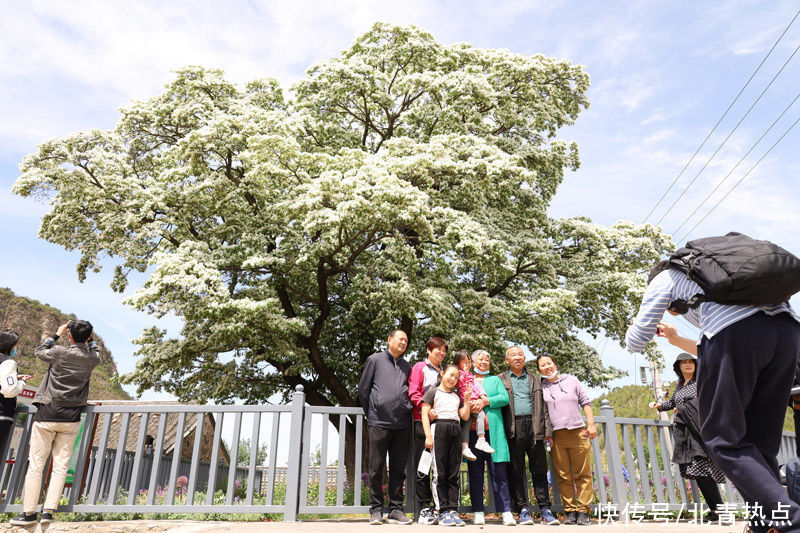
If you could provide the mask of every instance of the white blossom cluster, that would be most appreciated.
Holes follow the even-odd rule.
[[[603,365],[594,349],[578,339],[579,330],[620,339],[642,293],[642,275],[673,243],[655,227],[622,222],[606,228],[583,218],[554,220],[546,212],[566,170],[579,167],[577,145],[555,138],[559,127],[573,123],[587,104],[588,77],[581,66],[548,57],[474,48],[468,44],[443,45],[419,28],[377,24],[339,56],[311,67],[304,78],[286,93],[275,80],[256,80],[241,88],[227,82],[220,71],[192,67],[181,69],[160,96],[128,106],[114,130],[77,133],[45,142],[24,160],[14,193],[49,197],[52,209],[42,220],[40,237],[82,254],[77,269],[81,280],[108,255],[118,262],[112,287],[122,292],[133,270],[150,275],[127,303],[159,316],[172,312],[186,321],[180,338],[167,339],[165,332],[152,328],[141,334],[138,369],[124,379],[144,388],[166,389],[184,399],[261,401],[274,393],[304,383],[310,403],[356,405],[355,385],[364,360],[396,326],[411,331],[410,352],[420,352],[427,336],[443,333],[454,347],[483,348],[500,355],[508,340],[552,353],[564,369],[597,386],[620,373]]]

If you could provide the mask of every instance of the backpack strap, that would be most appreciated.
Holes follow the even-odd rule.
[[[695,309],[702,303],[706,301],[705,295],[699,293],[691,297],[688,301],[683,299],[678,299],[670,303],[668,310],[675,312],[682,315],[687,313],[691,309]]]

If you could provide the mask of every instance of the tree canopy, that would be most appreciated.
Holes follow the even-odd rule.
[[[259,79],[240,87],[228,82],[220,71],[194,67],[180,69],[161,95],[127,106],[113,130],[82,132],[46,142],[24,159],[14,193],[50,197],[52,209],[42,219],[40,237],[82,254],[77,267],[80,280],[109,260],[117,263],[112,288],[124,291],[131,271],[147,272],[147,280],[127,302],[159,317],[171,312],[185,320],[179,338],[155,327],[142,332],[136,370],[124,378],[140,389],[167,390],[182,399],[259,402],[303,384],[310,404],[357,406],[356,384],[365,358],[383,344],[391,329],[400,327],[410,335],[410,353],[424,355],[424,341],[441,332],[454,348],[487,348],[499,364],[508,341],[528,345],[533,353],[551,352],[562,367],[592,385],[604,384],[620,372],[604,366],[596,351],[578,338],[581,331],[621,339],[642,294],[641,275],[673,245],[657,227],[621,222],[605,228],[585,218],[552,219],[546,211],[566,171],[579,168],[578,146],[556,137],[560,127],[572,124],[587,105],[588,76],[582,66],[540,55],[529,56],[463,44],[443,45],[419,28],[378,23],[339,56],[316,64],[287,92],[273,79]]]

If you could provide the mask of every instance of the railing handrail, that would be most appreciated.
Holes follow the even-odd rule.
[[[125,404],[102,404],[98,405],[89,405],[84,409],[84,413],[141,413],[145,412],[152,413],[264,413],[291,413],[291,405],[273,405],[269,404],[259,405],[181,405],[171,404],[167,405],[155,404],[139,404],[135,405]]]

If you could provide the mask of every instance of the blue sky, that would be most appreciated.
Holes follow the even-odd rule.
[[[0,2],[0,220],[5,254],[0,266],[0,285],[91,320],[111,349],[122,373],[135,366],[131,339],[156,320],[122,305],[123,296],[109,289],[111,266],[80,284],[75,273],[77,255],[36,238],[38,224],[48,205],[13,196],[9,190],[19,174],[17,164],[42,141],[80,130],[114,127],[120,106],[159,94],[175,68],[191,64],[222,68],[234,83],[275,76],[287,89],[311,64],[338,54],[376,21],[417,24],[445,43],[467,41],[478,47],[507,48],[516,53],[541,53],[583,64],[591,77],[590,108],[560,136],[580,143],[582,167],[568,174],[551,207],[552,217],[584,215],[603,225],[624,219],[642,222],[797,12],[796,2],[522,2],[404,2],[400,5],[350,1],[322,2],[209,2]],[[662,227],[671,234],[732,168],[797,93],[800,82],[800,53],[794,58],[671,212],[665,212],[800,43],[800,23],[798,19],[650,220],[662,219]],[[800,253],[800,188],[798,184],[800,133],[798,126],[688,237],[692,238],[735,230],[773,241]],[[759,158],[800,115],[799,101],[693,218],[674,237],[679,239]],[[599,339],[594,342],[606,362],[632,372],[621,384],[634,381],[635,359],[613,343]],[[173,317],[159,322],[176,334],[180,323]],[[145,399],[167,398],[164,394],[147,393]],[[130,291],[141,285],[141,277],[132,280]]]

